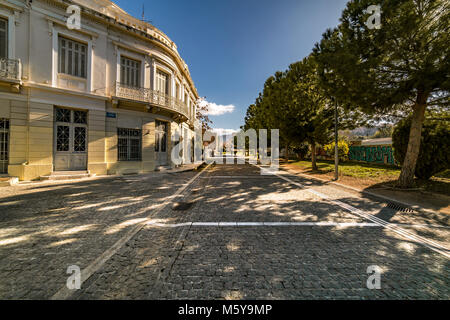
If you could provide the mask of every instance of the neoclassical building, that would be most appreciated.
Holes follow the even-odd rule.
[[[148,23],[132,17],[109,0],[0,0],[0,174],[17,177],[21,180],[31,180],[65,171],[76,171],[102,175],[109,174],[143,173],[173,166],[170,155],[174,143],[171,137],[177,129],[181,134],[183,141],[190,141],[193,136],[193,131],[199,124],[196,118],[196,103],[199,97],[186,64],[178,53],[176,45],[164,33]],[[81,10],[81,29],[69,28],[67,21],[74,11],[66,12],[70,5],[78,5]],[[192,158],[191,150],[184,150],[183,159]]]

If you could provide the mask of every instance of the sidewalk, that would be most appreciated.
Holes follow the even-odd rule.
[[[361,184],[354,178],[345,176],[341,177],[339,181],[335,182],[328,178],[324,179],[324,174],[315,174],[310,172],[306,173],[300,168],[289,164],[281,164],[280,167],[292,174],[300,175],[309,178],[332,184],[337,186],[346,188],[360,193],[382,198],[386,200],[395,201],[417,210],[430,213],[433,212],[438,212],[450,215],[450,196],[417,190],[403,191],[380,187],[371,187],[370,184]]]
[[[44,184],[50,184],[67,183],[74,182],[95,180],[104,179],[113,179],[122,176],[126,177],[129,176],[157,177],[167,174],[173,174],[186,172],[198,170],[203,164],[203,162],[201,163],[191,164],[187,165],[183,165],[179,167],[166,170],[162,171],[156,171],[148,173],[133,174],[127,175],[126,174],[120,175],[105,175],[93,176],[85,178],[77,179],[48,180],[24,181],[15,181],[15,183],[10,183],[9,180],[14,178],[9,176],[7,181],[0,180],[0,188],[2,187],[6,188],[12,186],[22,186]]]

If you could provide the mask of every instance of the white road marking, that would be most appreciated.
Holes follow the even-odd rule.
[[[210,226],[217,227],[219,226],[219,222],[195,222],[191,224],[193,225],[191,226]]]
[[[237,223],[235,222],[219,222],[219,227],[236,227],[237,225]]]
[[[112,246],[108,249],[84,269],[81,272],[81,285],[96,272],[114,255],[119,251],[121,247],[125,244],[145,226],[146,222],[144,221],[130,230]],[[185,184],[182,185],[172,196],[168,197],[164,203],[158,208],[150,213],[146,219],[147,223],[151,216],[153,216],[157,214],[170,204],[173,200],[182,195],[186,188],[199,178],[202,173],[207,171],[210,166],[209,164],[206,168],[198,173]],[[49,299],[54,300],[61,300],[68,299],[75,291],[68,289],[66,285],[65,285]],[[144,208],[137,212],[140,213],[144,212],[148,209]]]
[[[403,205],[411,208],[414,210],[421,212],[421,211],[426,213],[433,214],[439,213],[439,211],[430,210],[404,201],[405,200],[399,201],[398,199],[394,199],[387,196],[372,192],[367,190],[363,190],[359,189],[333,181],[331,182],[321,178],[313,176],[303,173],[296,172],[287,168],[283,168],[286,170],[285,173],[286,174],[302,177],[312,180],[315,180],[332,184],[347,189],[360,193],[366,194],[372,196],[376,198],[399,203]],[[450,227],[442,227],[445,228],[450,228]]]
[[[354,214],[371,221],[392,231],[408,239],[418,243],[434,251],[443,255],[448,258],[450,258],[450,249],[437,243],[433,241],[420,236],[414,234],[394,224],[388,222],[372,215],[366,213],[361,210],[340,201],[331,199],[328,195],[322,193],[315,190],[309,188],[307,189],[301,184],[292,180],[285,176],[279,174],[275,174],[280,178],[307,191],[332,203]],[[259,168],[258,164],[253,166],[255,166]]]

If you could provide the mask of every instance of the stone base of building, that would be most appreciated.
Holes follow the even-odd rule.
[[[156,167],[154,161],[150,161],[148,162],[144,161],[140,162],[133,162],[116,162],[107,164],[107,174],[109,175],[138,174],[149,173],[155,171]]]
[[[44,176],[49,176],[54,172],[52,164],[36,165],[29,165],[24,164],[20,165],[8,165],[8,175],[12,177],[17,177],[21,181],[28,181],[37,180]],[[105,163],[94,163],[92,164],[88,164],[88,170],[90,174],[97,175],[108,175],[107,164]]]
[[[88,163],[88,170],[90,174],[101,175],[107,175],[108,173],[107,163]]]
[[[53,165],[27,165],[24,164],[20,165],[8,165],[8,172],[9,176],[19,178],[20,181],[27,181],[36,180],[40,178],[40,176],[50,175],[53,171]]]

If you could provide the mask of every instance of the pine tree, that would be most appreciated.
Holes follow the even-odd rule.
[[[401,109],[411,116],[412,122],[407,150],[398,182],[399,187],[411,187],[414,183],[414,173],[420,149],[421,133],[426,109],[440,109],[449,107],[450,76],[449,38],[450,30],[450,2],[446,0],[354,0],[349,2],[341,17],[341,23],[335,30],[328,30],[313,51],[318,62],[322,85],[328,93],[337,99],[341,105],[351,109],[359,108],[370,114],[388,114]],[[366,11],[369,5],[379,4],[381,9],[381,25],[377,28],[370,28],[369,22],[371,13]]]

